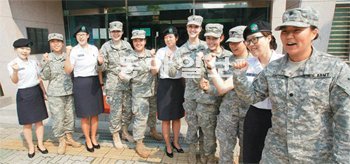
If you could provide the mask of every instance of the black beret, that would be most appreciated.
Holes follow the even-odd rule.
[[[30,39],[23,38],[19,38],[21,39],[16,39],[18,40],[14,41],[13,46],[14,48],[25,47],[30,47],[34,44],[33,43]]]
[[[270,23],[263,21],[259,20],[257,21],[252,23],[247,26],[244,31],[243,34],[244,39],[246,40],[249,35],[259,32],[265,32],[263,31],[271,32],[271,27]]]
[[[89,34],[89,31],[87,27],[83,25],[79,26],[78,26],[75,31],[74,36],[75,38],[76,36],[76,34],[80,32],[84,32],[88,34]]]
[[[175,34],[173,35],[178,36],[178,32],[176,28],[177,27],[171,26],[167,28],[162,32],[163,36],[163,37],[169,34]]]

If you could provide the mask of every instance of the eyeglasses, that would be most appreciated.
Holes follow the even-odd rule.
[[[252,42],[254,45],[257,44],[260,38],[265,37],[263,36],[257,36],[259,37],[255,37],[249,40],[244,41],[245,45],[247,46],[251,44]]]

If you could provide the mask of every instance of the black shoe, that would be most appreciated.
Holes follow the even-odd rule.
[[[93,148],[98,149],[100,149],[100,145],[99,144],[95,145],[92,143],[93,147]]]
[[[165,151],[166,155],[170,158],[173,158],[173,152],[169,153],[167,151],[167,146],[165,146]]]
[[[176,148],[173,142],[171,142],[172,147],[179,153],[184,153],[184,150],[181,148],[177,149],[179,148]]]
[[[43,150],[40,149],[38,145],[37,144],[37,149],[43,154],[48,154],[48,150],[47,149]]]
[[[35,150],[32,154],[28,153],[28,157],[31,158],[33,158],[35,155]]]
[[[90,152],[94,152],[94,147],[90,148],[88,147],[86,141],[85,144],[86,150]]]

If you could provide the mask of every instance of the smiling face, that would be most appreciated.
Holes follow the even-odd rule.
[[[171,47],[169,48],[176,46],[176,43],[178,39],[178,37],[177,37],[173,34],[168,34],[164,36],[164,41],[167,47]]]
[[[113,41],[116,42],[120,41],[123,34],[123,31],[115,30],[111,31],[110,30],[110,35]]]
[[[133,39],[132,41],[134,49],[136,52],[142,52],[144,50],[146,43],[146,39],[140,39],[136,38],[138,39]]]
[[[284,50],[286,51],[290,58],[294,58],[298,60],[298,59],[303,60],[307,58],[308,58],[311,53],[312,49],[312,41],[314,40],[318,33],[318,29],[312,29],[309,27],[300,27],[286,26],[281,29],[281,33],[280,36],[283,46]]]
[[[61,53],[63,48],[63,41],[55,39],[53,39],[49,41],[50,48],[53,52],[57,53]]]
[[[232,53],[236,56],[241,56],[247,54],[247,47],[245,45],[243,41],[239,42],[229,42],[229,47]]]
[[[206,42],[209,49],[214,52],[220,49],[221,48],[220,46],[221,40],[222,42],[224,38],[223,34],[222,36],[218,38],[211,36],[206,36],[205,39],[206,37]]]
[[[249,35],[245,41],[245,43],[247,47],[252,54],[253,56],[258,57],[264,56],[266,54],[270,51],[270,44],[269,46],[271,39],[271,35],[265,36],[260,32],[258,32],[250,35]]]
[[[187,31],[189,38],[195,39],[193,38],[198,38],[200,33],[202,29],[202,27],[197,25],[191,24],[190,24],[186,26]]]
[[[27,60],[30,54],[31,50],[31,48],[29,47],[18,47],[20,48],[16,48],[15,50],[19,58],[24,59],[22,60]]]
[[[89,38],[89,34],[85,32],[78,32],[76,35],[76,39],[79,44],[79,45],[83,46],[87,44]]]

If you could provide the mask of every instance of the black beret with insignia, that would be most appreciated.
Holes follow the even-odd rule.
[[[84,32],[88,34],[89,34],[89,31],[87,27],[83,25],[79,26],[78,26],[75,31],[74,36],[75,38],[76,36],[76,34],[80,32]]]
[[[243,36],[245,40],[246,40],[249,35],[259,32],[265,32],[263,31],[271,32],[271,27],[270,23],[263,21],[259,20],[259,21],[254,22],[248,25],[245,29],[243,33]]]
[[[172,26],[171,26],[167,28],[162,32],[163,36],[163,37],[169,34],[173,34],[177,37],[178,36],[178,32],[176,27]]]
[[[14,48],[25,47],[30,47],[34,44],[33,43],[30,39],[23,38],[19,38],[21,39],[16,39],[18,40],[14,41],[13,46]]]

